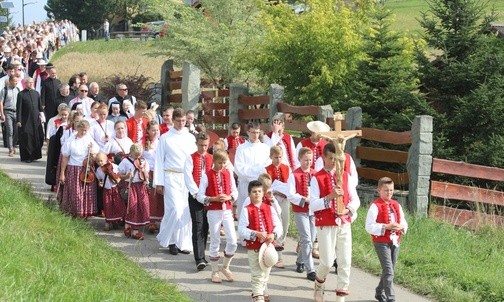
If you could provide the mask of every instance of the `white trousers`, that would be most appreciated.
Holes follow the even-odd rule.
[[[233,215],[231,210],[208,210],[207,213],[207,218],[209,226],[210,241],[209,252],[209,258],[219,258],[219,250],[221,241],[220,234],[221,224],[223,227],[225,232],[226,240],[226,245],[224,251],[226,256],[232,256],[235,254],[237,247],[237,237],[235,229]]]
[[[349,288],[350,273],[352,253],[352,239],[351,224],[348,223],[341,226],[330,226],[316,227],[319,246],[319,266],[316,273],[318,279],[325,280],[333,264],[335,258],[337,259],[338,269],[336,289],[339,290],[348,290]]]
[[[251,272],[251,277],[252,295],[255,296],[259,295],[263,295],[267,287],[267,283],[269,279],[271,268],[269,268],[265,271],[262,270],[259,264],[259,253],[254,250],[248,250],[248,256],[249,264]]]

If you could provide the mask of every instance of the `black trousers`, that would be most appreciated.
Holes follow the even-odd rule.
[[[189,204],[190,213],[192,221],[192,238],[194,258],[196,262],[205,259],[205,249],[207,244],[208,232],[209,227],[205,207],[189,194],[188,200]]]

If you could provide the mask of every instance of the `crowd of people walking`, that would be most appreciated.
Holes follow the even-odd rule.
[[[168,106],[159,109],[155,102],[148,103],[129,94],[127,84],[116,84],[116,95],[109,98],[100,94],[99,83],[89,81],[92,76],[81,70],[64,83],[58,78],[57,67],[46,61],[51,43],[36,43],[40,32],[42,41],[50,40],[51,33],[62,43],[68,43],[76,32],[69,22],[43,24],[30,35],[30,27],[4,34],[15,37],[2,45],[4,57],[14,41],[28,41],[29,56],[23,65],[22,58],[12,58],[5,67],[6,76],[0,80],[4,88],[0,96],[0,117],[6,124],[6,145],[10,156],[15,156],[17,139],[22,161],[29,163],[42,157],[41,150],[44,141],[48,140],[46,181],[57,194],[61,210],[71,216],[84,219],[90,216],[104,216],[104,231],[121,228],[126,237],[141,241],[150,232],[173,255],[193,253],[196,270],[202,271],[211,266],[210,282],[234,281],[232,259],[240,246],[247,250],[251,275],[252,301],[269,301],[267,282],[272,268],[284,269],[283,252],[292,212],[298,235],[296,270],[314,283],[314,301],[324,301],[325,280],[332,266],[336,266],[337,281],[334,287],[339,302],[349,294],[352,251],[351,223],[355,221],[360,203],[356,188],[358,182],[357,171],[351,157],[344,152],[344,138],[327,142],[318,133],[331,131],[329,126],[321,121],[308,122],[307,130],[311,135],[297,144],[285,130],[284,117],[276,114],[271,121],[271,132],[263,133],[258,123],[232,124],[228,136],[214,141],[203,126],[194,124],[196,112]],[[378,185],[379,199],[373,203],[366,221],[366,229],[372,234],[378,256],[386,269],[376,292],[377,301],[394,301],[393,274],[400,238],[407,228],[401,206],[392,201],[393,181],[384,178]],[[314,258],[319,258],[319,266],[315,267]],[[226,242],[221,249],[222,236]],[[20,131],[16,139],[15,128]]]

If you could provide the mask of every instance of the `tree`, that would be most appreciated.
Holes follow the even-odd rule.
[[[111,7],[111,1],[101,0],[90,0],[86,1],[74,0],[48,0],[44,8],[47,12],[48,18],[58,20],[69,19],[80,29],[85,29],[89,30],[93,28],[96,29],[100,27],[104,20],[109,14]]]
[[[419,92],[419,80],[414,61],[414,47],[421,47],[420,43],[391,31],[390,27],[393,21],[392,12],[380,5],[370,13],[371,25],[364,30],[362,49],[364,57],[358,62],[356,72],[347,78],[348,96],[341,102],[344,107],[361,106],[363,113],[363,124],[368,127],[397,131],[411,130],[411,123],[416,115],[435,113],[425,100],[425,96]]]
[[[200,9],[196,9],[175,1],[152,0],[152,5],[164,16],[168,26],[167,34],[153,45],[156,50],[153,54],[173,57],[176,62],[181,63],[185,61],[191,62],[201,69],[204,76],[216,84],[228,84],[234,81],[246,80],[248,76],[240,67],[240,62],[243,58],[243,53],[249,50],[254,40],[261,39],[261,27],[257,19],[260,15],[262,2],[258,0],[202,0]]]
[[[339,98],[345,93],[344,80],[356,67],[357,63],[362,57],[360,36],[359,31],[365,20],[365,15],[370,6],[371,1],[355,1],[349,4],[342,0],[308,0],[306,4],[308,9],[300,14],[295,14],[289,6],[280,4],[269,8],[264,20],[267,31],[265,38],[253,47],[248,60],[251,64],[250,68],[257,69],[264,80],[270,83],[278,83],[285,87],[286,100],[298,104],[332,104],[336,109],[340,106]]]
[[[428,100],[443,117],[435,121],[434,133],[437,141],[435,152],[437,156],[457,160],[473,160],[484,165],[497,164],[491,158],[489,151],[504,147],[495,145],[504,140],[499,136],[503,136],[502,86],[504,71],[504,56],[503,43],[494,35],[489,35],[489,24],[494,18],[493,10],[485,16],[486,5],[474,0],[431,0],[430,5],[430,15],[424,13],[420,22],[426,33],[425,38],[429,47],[436,49],[431,59],[423,53],[419,53],[418,59],[423,91],[427,94]],[[467,152],[477,152],[471,155]],[[487,151],[485,144],[489,146]]]

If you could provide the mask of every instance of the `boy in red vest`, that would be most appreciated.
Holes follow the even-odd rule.
[[[213,153],[213,169],[208,169],[206,173],[202,176],[197,197],[199,202],[205,206],[209,227],[210,238],[209,257],[212,268],[211,281],[215,283],[221,283],[222,281],[219,275],[219,271],[223,274],[229,282],[235,281],[229,267],[237,248],[237,238],[234,225],[234,220],[232,210],[234,201],[236,200],[238,193],[234,179],[229,170],[225,168],[228,156],[225,150],[219,150]],[[223,226],[226,238],[226,243],[222,268],[219,270],[219,259],[220,235],[221,225]]]
[[[314,296],[316,302],[324,302],[323,296],[326,278],[335,258],[337,259],[338,269],[336,289],[337,302],[345,302],[345,296],[349,294],[349,287],[352,252],[352,242],[351,223],[356,219],[360,201],[355,188],[349,181],[348,172],[343,170],[341,178],[341,184],[338,184],[338,177],[336,173],[339,164],[334,144],[327,144],[324,148],[323,155],[324,167],[313,176],[310,185],[310,204],[309,209],[314,213],[316,230],[318,239],[320,263],[316,273]],[[343,202],[343,208],[338,212],[338,201]]]
[[[299,273],[303,273],[306,268],[307,274],[307,279],[314,281],[316,276],[312,254],[314,240],[316,234],[313,214],[309,212],[310,196],[310,182],[315,171],[311,168],[313,159],[313,153],[311,149],[303,146],[299,151],[299,161],[301,166],[295,170],[290,175],[288,181],[289,190],[288,199],[291,203],[295,221],[299,236],[299,250],[296,262],[297,267],[296,270]]]
[[[253,302],[264,301],[266,297],[264,292],[266,288],[271,268],[267,268],[266,270],[262,270],[259,261],[259,250],[263,242],[272,243],[275,239],[282,235],[282,226],[276,213],[270,205],[263,203],[263,186],[258,180],[254,180],[248,183],[248,192],[251,203],[244,208],[239,219],[238,230],[240,238],[245,238],[251,275],[252,296]]]
[[[276,248],[279,259],[275,267],[280,268],[284,268],[282,254],[284,241],[286,237],[290,222],[290,218],[289,203],[286,198],[289,191],[287,183],[291,170],[288,165],[282,163],[283,151],[281,147],[277,145],[270,147],[270,159],[272,160],[272,164],[266,167],[266,171],[270,176],[272,180],[271,190],[280,207],[280,219],[282,223],[282,227],[284,231],[282,236],[276,240],[277,245]]]
[[[330,127],[326,123],[319,121],[312,121],[307,123],[307,127],[310,132],[310,137],[304,139],[299,142],[296,148],[296,153],[299,159],[299,152],[302,147],[307,147],[311,149],[313,154],[312,166],[310,167],[315,170],[315,163],[317,159],[322,157],[323,153],[323,148],[328,142],[320,136],[319,132],[330,132]]]
[[[135,114],[126,121],[127,132],[127,136],[135,143],[142,144],[144,135],[146,133],[146,129],[148,124],[148,119],[144,117],[144,115],[147,109],[147,105],[144,101],[138,100],[135,105]]]
[[[185,182],[189,192],[188,200],[190,213],[192,221],[192,238],[194,257],[196,262],[196,266],[199,271],[203,270],[207,264],[205,257],[205,250],[207,242],[208,232],[209,227],[207,219],[207,214],[204,205],[199,202],[196,198],[201,181],[207,170],[211,169],[213,165],[212,155],[207,152],[209,145],[209,136],[204,132],[200,132],[196,138],[197,150],[186,159],[184,176]]]
[[[237,147],[245,142],[244,138],[240,136],[241,128],[240,124],[238,123],[233,123],[230,128],[229,133],[229,134],[224,140],[225,150],[234,149],[238,148]]]
[[[371,204],[367,214],[365,227],[367,232],[372,235],[372,240],[382,268],[382,272],[380,282],[376,288],[375,297],[379,302],[391,302],[395,301],[395,293],[393,283],[395,266],[398,257],[401,235],[407,232],[408,225],[402,208],[400,204],[392,198],[394,191],[394,184],[393,180],[387,177],[379,178],[377,191],[380,197]]]

